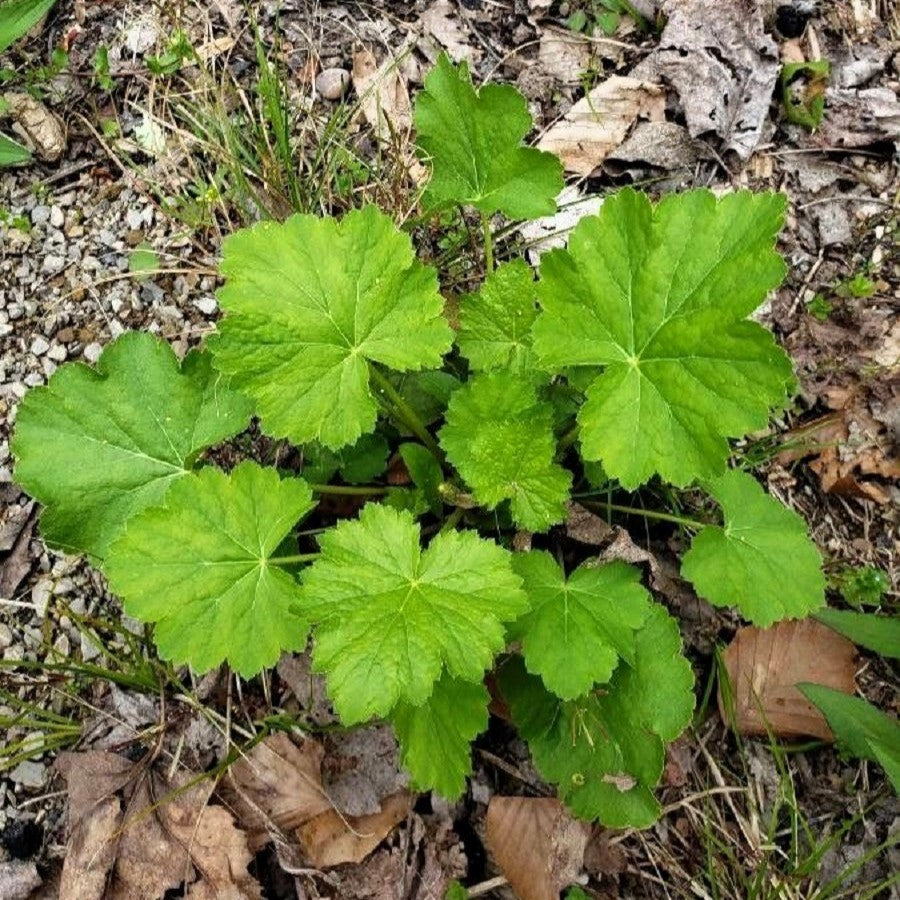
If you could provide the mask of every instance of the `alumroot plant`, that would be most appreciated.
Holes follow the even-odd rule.
[[[525,219],[553,212],[563,177],[557,158],[521,144],[531,125],[524,99],[508,85],[473,88],[467,70],[441,58],[415,104],[418,141],[433,170],[424,208],[473,207],[483,215],[487,274],[481,289],[460,299],[457,331],[450,326],[435,269],[418,261],[411,238],[371,205],[337,219],[300,215],[238,231],[225,241],[218,331],[180,364],[168,345],[147,334],[127,333],[106,348],[95,368],[69,363],[21,403],[13,448],[18,482],[44,505],[42,532],[50,545],[87,556],[103,570],[130,614],[153,624],[160,656],[204,671],[225,662],[248,678],[311,640],[314,663],[344,724],[390,720],[415,785],[453,796],[464,790],[472,740],[488,726],[486,672],[491,671],[540,770],[577,814],[613,826],[647,826],[660,812],[653,790],[662,772],[665,745],[687,726],[694,706],[693,677],[675,621],[641,584],[641,571],[622,562],[588,562],[567,571],[550,551],[510,552],[514,532],[532,532],[538,545],[559,548],[558,526],[575,483],[631,491],[651,481],[706,491],[721,509],[723,525],[688,522],[695,533],[681,570],[700,595],[759,624],[805,615],[824,602],[820,560],[802,522],[733,462],[729,441],[763,427],[793,387],[791,362],[764,328],[748,318],[786,273],[774,246],[786,206],[782,195],[739,192],[718,199],[705,189],[669,196],[656,205],[636,190],[620,190],[574,229],[565,248],[544,254],[537,275],[522,258],[493,267],[491,218]],[[203,459],[204,450],[245,430],[254,415],[264,433],[303,449],[303,477],[246,460],[227,474]],[[296,525],[316,512],[318,496],[338,490],[372,497],[356,518],[341,520],[318,535],[318,552],[300,553]],[[394,451],[404,462],[414,486],[376,485]],[[685,521],[664,509],[657,517]]]

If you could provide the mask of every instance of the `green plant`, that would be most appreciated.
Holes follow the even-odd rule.
[[[591,0],[582,8],[580,7],[570,14],[566,21],[566,25],[571,31],[593,33],[598,30],[607,36],[612,36],[617,30],[624,16],[630,16],[640,31],[645,32],[651,30],[651,25],[645,17],[627,0]]]
[[[782,100],[786,118],[791,123],[800,125],[810,130],[814,130],[820,126],[823,118],[825,106],[825,93],[830,73],[830,63],[826,60],[814,60],[801,63],[787,63],[782,66],[780,77]]]
[[[883,570],[873,566],[844,568],[829,577],[829,583],[832,588],[838,591],[849,605],[854,607],[869,606],[879,606],[882,602],[884,596],[890,586],[889,578]]]
[[[411,238],[372,205],[337,218],[302,215],[237,231],[225,240],[219,330],[180,364],[169,346],[146,334],[127,333],[105,349],[95,369],[68,363],[20,405],[12,449],[19,483],[44,505],[42,532],[52,545],[91,557],[132,615],[153,624],[160,656],[204,671],[226,661],[248,678],[312,637],[314,668],[325,674],[332,703],[347,726],[377,717],[392,722],[415,785],[457,795],[470,769],[470,743],[487,725],[489,696],[482,679],[491,668],[540,770],[579,815],[613,825],[649,826],[660,813],[653,791],[662,773],[665,748],[692,720],[693,677],[674,618],[640,585],[640,571],[621,562],[578,564],[561,541],[567,499],[580,485],[609,514],[637,514],[675,524],[694,537],[682,571],[703,596],[760,624],[816,610],[825,596],[819,557],[798,516],[767,495],[750,474],[730,466],[730,440],[765,426],[770,410],[785,404],[793,383],[790,361],[765,329],[747,318],[786,272],[774,246],[786,204],[777,194],[688,192],[654,203],[633,189],[619,192],[573,230],[567,248],[543,256],[538,281],[523,259],[495,263],[494,217],[525,218],[552,212],[563,181],[559,160],[522,144],[531,124],[524,99],[510,86],[473,87],[467,71],[442,56],[415,104],[420,145],[433,170],[422,201],[432,218],[460,205],[477,208],[482,220],[484,284],[459,300],[458,334],[449,325],[436,269],[417,260]],[[248,459],[226,474],[203,454],[246,429],[252,414],[289,463],[281,470]],[[318,516],[319,498],[332,493],[365,503],[358,517],[320,523],[317,548],[298,524]],[[670,508],[642,510],[613,500],[651,483]],[[411,477],[408,488],[379,482],[394,449]],[[708,516],[688,519],[681,509],[699,490],[711,499]],[[533,532],[536,551],[509,551],[516,530]]]
[[[177,29],[168,40],[166,48],[162,53],[155,55],[146,55],[145,60],[148,71],[152,74],[158,76],[167,76],[178,72],[186,62],[196,59],[196,52],[190,42],[188,35],[181,29]]]

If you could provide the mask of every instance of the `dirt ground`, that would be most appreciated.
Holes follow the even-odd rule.
[[[18,402],[66,360],[95,361],[104,345],[127,329],[149,329],[184,352],[215,326],[218,255],[224,235],[262,215],[282,217],[295,208],[334,214],[371,199],[404,219],[411,214],[417,186],[410,134],[379,140],[378,119],[360,103],[363,68],[397,61],[392,110],[402,109],[441,50],[469,63],[475,80],[515,84],[528,99],[537,143],[556,135],[581,99],[618,76],[649,84],[640,99],[601,99],[608,117],[564,151],[571,197],[602,196],[630,183],[657,195],[700,186],[784,191],[790,206],[779,246],[790,270],[762,316],[795,361],[799,388],[793,405],[741,448],[758,459],[770,491],[804,516],[824,557],[833,601],[856,571],[871,566],[887,575],[881,607],[896,613],[898,586],[900,283],[897,254],[900,22],[889,0],[758,2],[751,0],[641,0],[609,20],[616,3],[545,0],[425,0],[390,2],[60,0],[42,25],[0,58],[8,73],[0,92],[33,98],[30,111],[0,113],[0,129],[36,147],[33,163],[0,171],[0,680],[1,746],[19,748],[0,757],[0,898],[124,896],[112,886],[59,893],[75,787],[60,750],[118,754],[137,767],[168,760],[172,770],[217,771],[233,740],[252,740],[265,718],[295,714],[322,742],[322,781],[348,816],[369,815],[403,787],[392,737],[378,725],[342,735],[305,657],[283,659],[277,671],[247,684],[221,673],[154,690],[155,670],[135,665],[146,649],[142,626],[123,617],[99,575],[84,562],[49,550],[41,541],[35,505],[13,484],[9,442]],[[589,897],[894,897],[900,810],[879,767],[840,757],[829,745],[795,746],[734,737],[708,694],[720,649],[734,637],[739,619],[705,604],[681,584],[662,599],[679,617],[705,715],[671,747],[660,795],[666,814],[647,832],[591,831],[575,877]],[[551,797],[511,728],[497,715],[475,746],[472,786],[457,804],[422,794],[358,863],[316,867],[263,840],[250,867],[269,898],[440,898],[456,878],[476,897],[514,897],[503,873],[485,847],[486,809],[492,795]],[[293,184],[255,124],[263,118],[255,35],[286,86],[290,138],[301,177]],[[889,662],[864,652],[858,660],[857,689],[882,709],[897,713],[897,674]],[[673,571],[680,546],[675,528],[625,520],[634,543]],[[824,117],[814,129],[789,120],[785,102],[811,103],[824,96]],[[779,64],[829,60],[827,79],[808,73],[782,89]],[[238,108],[247,149],[220,123]],[[120,789],[108,760],[96,758],[107,794]],[[501,256],[533,238],[512,231],[497,249]],[[462,268],[447,294],[465,290],[474,274]],[[164,896],[209,896],[195,885]],[[424,232],[424,254],[442,252]],[[239,884],[229,896],[261,896]]]

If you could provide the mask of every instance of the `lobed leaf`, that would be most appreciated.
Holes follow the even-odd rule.
[[[466,64],[454,66],[446,54],[441,54],[435,66],[425,78],[424,89],[416,98],[415,117],[419,145],[430,159],[433,169],[425,199],[433,206],[464,204],[473,206],[486,214],[501,212],[513,219],[531,219],[556,212],[556,197],[563,187],[562,165],[554,155],[521,145],[532,125],[525,98],[512,86],[488,84],[475,91]]]
[[[602,462],[608,474],[633,489],[656,475],[679,486],[723,473],[729,452],[728,439],[765,426],[770,409],[784,401],[791,376],[791,362],[764,328],[745,319],[783,279],[786,266],[772,247],[784,216],[785,198],[777,194],[734,193],[718,200],[705,189],[667,196],[654,207],[644,195],[627,188],[607,199],[598,216],[583,217],[572,233],[566,250],[555,250],[542,255],[538,290],[542,311],[533,327],[534,349],[543,365],[556,372],[570,366],[604,366],[589,386],[578,418],[583,458]]]
[[[649,595],[639,582],[639,570],[618,560],[601,566],[581,565],[568,578],[550,554],[543,550],[513,555],[514,569],[522,578],[532,609],[510,627],[510,637],[520,641],[527,670],[541,677],[547,689],[563,699],[573,700],[587,693],[595,683],[608,682],[621,659],[634,665],[636,632],[645,622],[650,610]]]
[[[718,606],[737,606],[745,618],[764,628],[782,618],[801,618],[824,604],[825,581],[818,550],[809,538],[802,518],[765,492],[752,476],[737,469],[705,484],[707,489],[723,508],[725,527],[707,526],[694,538],[690,550],[683,556],[681,572],[701,596]]]
[[[147,509],[130,520],[124,535],[111,546],[104,568],[112,590],[123,598],[126,611],[142,621],[156,623],[155,640],[162,657],[204,672],[226,661],[245,678],[276,662],[282,651],[305,648],[309,624],[300,611],[299,586],[293,577],[281,569],[272,554],[294,525],[315,507],[311,491],[303,479],[280,479],[276,470],[245,461],[227,475],[212,466],[178,481],[167,494],[165,506]]]
[[[483,684],[449,677],[446,673],[436,682],[432,695],[421,705],[400,702],[390,715],[400,745],[402,763],[412,776],[413,785],[420,790],[435,790],[447,799],[455,799],[464,791],[466,779],[471,772],[471,742],[487,728],[489,695]]]
[[[15,477],[19,484],[45,506],[41,521],[44,537],[51,545],[101,559],[130,516],[161,501],[172,484],[186,475],[203,449],[241,432],[249,423],[252,408],[249,402],[229,388],[228,381],[212,368],[208,353],[190,352],[180,365],[169,345],[148,334],[127,332],[105,348],[94,369],[79,362],[60,366],[45,386],[30,391],[20,405],[11,449],[16,458]]]
[[[344,724],[352,724],[388,714],[400,701],[419,706],[429,698],[445,664],[450,677],[479,682],[504,644],[504,624],[528,608],[519,577],[512,571],[509,552],[469,531],[439,533],[424,552],[420,546],[420,529],[410,513],[371,503],[362,510],[358,520],[342,522],[320,537],[321,556],[306,572],[303,588],[303,610],[315,624],[314,669],[327,674],[329,694]]]
[[[262,427],[270,434],[299,444],[316,440],[335,450],[352,443],[374,429],[378,404],[370,386],[370,361],[402,372],[437,367],[451,344],[452,333],[444,317],[435,270],[416,261],[410,238],[399,231],[390,218],[371,205],[349,213],[341,220],[296,214],[283,223],[264,222],[226,238],[221,268],[227,282],[218,294],[225,316],[209,344],[219,366],[233,375],[236,384],[256,400]]]
[[[519,526],[537,532],[546,531],[550,526],[563,520],[571,482],[571,474],[554,462],[556,451],[552,405],[538,400],[535,382],[524,376],[515,376],[509,370],[479,374],[452,395],[446,414],[446,423],[438,434],[448,458],[471,488],[477,501],[492,510],[504,500],[509,500],[512,517]]]
[[[660,606],[653,604],[644,627],[637,634],[634,666],[620,665],[605,688],[566,702],[546,691],[539,678],[528,674],[523,663],[514,658],[499,671],[500,685],[522,737],[527,741],[536,766],[544,777],[557,784],[560,796],[576,815],[612,827],[649,827],[659,816],[659,805],[652,792],[661,775],[664,762],[664,741],[672,741],[689,723],[694,703],[692,671],[682,655],[677,623]]]

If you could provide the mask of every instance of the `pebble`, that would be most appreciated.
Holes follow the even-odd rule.
[[[37,205],[31,212],[31,220],[33,225],[40,225],[45,224],[50,220],[51,212],[51,207],[43,205]]]
[[[193,301],[193,305],[201,312],[206,315],[214,315],[218,308],[218,306],[216,299],[212,297],[202,297]]]
[[[140,293],[141,300],[151,305],[159,305],[165,297],[165,293],[161,287],[154,282],[150,281],[143,284]]]
[[[51,274],[57,274],[66,266],[67,262],[66,257],[52,254],[48,254],[44,258],[42,266],[42,271]]]
[[[339,100],[346,92],[350,84],[351,78],[350,74],[347,70],[339,68],[326,68],[318,75],[315,81],[315,86],[318,93],[325,99],[333,101]]]
[[[56,362],[62,362],[66,360],[67,356],[67,351],[65,347],[60,344],[54,344],[49,350],[47,354],[48,358]]]
[[[26,787],[39,788],[43,785],[46,777],[46,767],[41,763],[29,760],[25,760],[12,769],[9,776],[13,782],[22,785]]]
[[[55,205],[51,207],[49,218],[50,225],[55,228],[61,228],[64,224],[65,218],[62,209],[58,206]]]
[[[49,342],[42,336],[38,335],[33,340],[30,347],[30,352],[35,356],[41,356],[47,352],[50,348]]]
[[[83,354],[85,358],[92,363],[96,362],[102,352],[102,347],[98,342],[93,342],[84,347]]]
[[[0,651],[4,650],[12,644],[13,636],[11,629],[4,623],[0,623]]]

